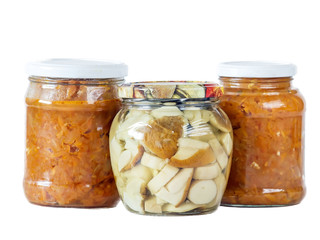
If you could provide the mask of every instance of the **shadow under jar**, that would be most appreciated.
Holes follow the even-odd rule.
[[[257,207],[270,206],[281,206],[298,204],[303,198],[305,194],[304,175],[304,123],[305,103],[301,94],[291,86],[292,77],[296,71],[295,65],[287,64],[260,62],[232,62],[221,64],[219,68],[220,80],[226,92],[221,99],[221,107],[228,115],[232,124],[234,135],[234,145],[231,171],[227,187],[222,200],[222,205],[231,206]]]
[[[119,194],[124,204],[129,211],[141,214],[158,215],[184,215],[208,213],[214,211],[220,203],[229,175],[232,150],[232,128],[229,120],[225,113],[218,107],[218,98],[221,94],[221,89],[214,84],[208,84],[181,82],[156,82],[154,83],[137,83],[121,86],[120,95],[123,99],[123,107],[114,119],[110,133],[110,140],[111,162]]]
[[[26,150],[24,184],[25,195],[30,202],[41,205],[68,207],[114,207],[119,199],[110,163],[109,144],[109,130],[114,117],[122,106],[117,93],[118,84],[122,82],[127,70],[125,65],[116,63],[65,59],[54,59],[47,61],[29,64],[28,69],[30,84],[26,95],[27,113],[26,138]]]

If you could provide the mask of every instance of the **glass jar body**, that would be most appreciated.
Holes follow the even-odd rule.
[[[272,78],[268,79],[250,78],[234,78],[220,77],[226,93],[221,99],[221,107],[228,115],[232,123],[234,135],[234,148],[231,172],[227,188],[222,200],[222,205],[241,206],[276,206],[291,205],[299,203],[305,195],[304,174],[304,124],[305,102],[298,90],[291,88],[291,78]]]
[[[160,215],[180,215],[201,214],[214,211],[220,203],[227,181],[230,169],[230,164],[232,152],[232,128],[229,120],[225,113],[216,104],[206,101],[183,102],[179,100],[171,99],[165,102],[158,100],[149,101],[145,100],[141,101],[133,100],[129,102],[125,100],[124,106],[114,119],[110,133],[111,162],[119,194],[124,204],[128,210],[139,214]]]
[[[114,180],[110,162],[110,157],[108,145],[110,125],[115,115],[122,106],[117,94],[117,83],[121,80],[113,79],[54,79],[38,77],[29,77],[30,83],[26,97],[27,110],[26,139],[26,148],[24,186],[25,195],[30,202],[41,205],[69,207],[112,207],[116,205],[119,199]]]

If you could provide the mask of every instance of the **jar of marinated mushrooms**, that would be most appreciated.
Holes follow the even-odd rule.
[[[291,83],[296,72],[296,68],[293,64],[262,62],[230,62],[220,64],[218,71],[225,93],[221,100],[221,107],[228,115],[232,124],[234,136],[234,147],[231,171],[228,185],[222,200],[222,205],[255,207],[293,205],[299,203],[305,195],[304,172],[304,126],[305,102],[298,90],[292,87]]]
[[[52,59],[45,61],[27,64],[27,71],[30,83],[26,96],[26,103],[27,107],[25,171],[24,180],[24,189],[27,199],[32,203],[50,206],[73,207],[114,207],[119,199],[111,167],[109,149],[109,132],[113,118],[122,106],[118,96],[118,86],[127,74],[127,67],[124,63],[66,59]]]
[[[184,215],[208,213],[213,211],[218,207],[226,186],[230,168],[233,141],[232,128],[227,116],[218,106],[218,99],[222,93],[222,89],[215,84],[194,82],[180,82],[175,82],[134,83],[121,86],[119,96],[123,98],[123,107],[114,119],[110,133],[111,162],[119,194],[124,204],[129,211],[141,214],[160,215]]]

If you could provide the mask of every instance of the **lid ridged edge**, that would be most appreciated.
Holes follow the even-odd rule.
[[[224,62],[219,64],[217,71],[218,75],[222,77],[235,77],[258,78],[269,78],[286,77],[290,77],[295,75],[297,71],[296,65],[289,63],[276,62],[258,61],[240,61],[238,62]]]
[[[128,69],[127,65],[121,62],[115,61],[106,61],[83,59],[69,59],[59,58],[57,59],[51,59],[40,61],[28,63],[26,66],[26,71],[29,76],[34,76],[56,78],[82,78],[91,79],[114,78],[124,78],[128,73]]]

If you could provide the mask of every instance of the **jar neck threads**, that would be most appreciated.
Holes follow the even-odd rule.
[[[228,89],[228,91],[236,91],[240,89],[243,90],[253,91],[258,90],[285,90],[290,89],[291,85],[292,77],[270,78],[245,78],[225,77],[221,77],[219,78],[222,84],[225,89]]]
[[[182,108],[187,107],[201,107],[199,108],[214,106],[215,108],[219,102],[219,100],[211,99],[210,98],[204,99],[147,99],[149,100],[144,99],[124,98],[126,99],[122,99],[123,105],[129,107],[145,107],[150,108],[154,107],[171,106],[177,106]]]
[[[44,77],[34,76],[30,76],[29,79],[30,82],[40,83],[47,84],[67,85],[118,85],[124,82],[124,78],[113,78],[95,79],[87,79],[79,78],[81,79],[61,78],[56,78]]]

